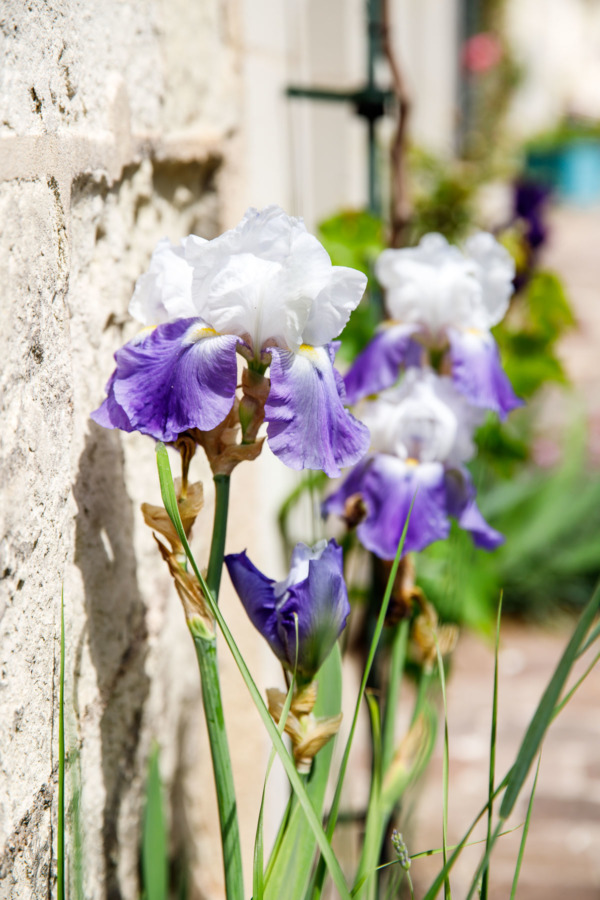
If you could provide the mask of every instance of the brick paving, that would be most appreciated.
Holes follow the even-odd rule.
[[[554,723],[545,742],[533,814],[517,895],[520,900],[594,900],[600,899],[600,666],[592,673]],[[493,668],[492,648],[473,635],[463,635],[456,651],[448,688],[450,766],[449,843],[457,843],[486,799]],[[569,629],[564,626],[552,631],[509,623],[503,629],[500,659],[497,776],[502,777],[513,762],[530,719],[568,639]],[[439,747],[418,801],[418,817],[411,834],[411,852],[441,845],[442,758]],[[508,899],[521,835],[520,830],[500,840],[493,859],[490,897],[494,900]],[[481,854],[481,846],[466,850],[452,877],[453,898],[464,898]],[[439,867],[440,857],[413,863],[418,898]],[[524,820],[532,775],[509,824],[514,827]],[[585,660],[579,661],[578,672],[584,671]],[[482,827],[476,836],[483,837]]]

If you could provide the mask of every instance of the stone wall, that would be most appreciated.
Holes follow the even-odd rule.
[[[4,0],[0,22],[2,69],[0,93],[0,338],[2,420],[0,458],[2,488],[0,628],[0,898],[47,898],[55,895],[58,749],[57,742],[61,591],[66,619],[66,718],[70,896],[92,898],[137,898],[140,816],[149,748],[157,739],[169,806],[173,856],[186,856],[192,877],[191,897],[221,897],[220,853],[215,835],[213,789],[198,698],[198,677],[192,648],[176,598],[139,512],[140,501],[160,502],[151,440],[102,430],[89,420],[89,412],[100,403],[115,349],[136,331],[126,312],[135,279],[145,269],[156,240],[167,234],[173,241],[193,230],[209,238],[227,225],[237,178],[239,103],[237,11],[230,0]],[[224,661],[227,701],[236,728],[254,728],[251,713],[229,660]],[[210,530],[211,485],[207,470],[197,463],[193,475],[206,481],[207,512],[194,538],[202,559]],[[255,777],[240,797],[241,811],[254,811],[260,786]],[[233,750],[239,780],[245,786],[244,766],[251,767],[247,743]],[[249,509],[258,476],[244,476]],[[250,657],[256,644],[242,632]]]

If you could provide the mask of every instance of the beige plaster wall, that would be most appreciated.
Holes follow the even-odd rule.
[[[4,0],[0,17],[0,326],[1,389],[0,470],[1,485],[0,602],[0,899],[55,897],[58,678],[61,592],[64,588],[66,631],[66,725],[70,879],[86,898],[137,898],[140,816],[148,754],[154,739],[160,744],[174,856],[187,855],[193,882],[191,897],[219,897],[223,894],[212,782],[200,709],[197,668],[178,602],[139,513],[141,501],[160,501],[151,439],[102,430],[89,420],[112,368],[112,352],[136,331],[126,312],[135,279],[145,269],[156,240],[167,234],[173,241],[193,230],[211,238],[239,213],[241,100],[238,13],[234,0],[55,0]],[[242,685],[229,659],[222,653],[226,699],[246,847],[250,847],[261,786],[255,770],[267,752]],[[233,495],[244,497],[244,519],[235,518],[228,546],[259,553],[262,542],[253,521],[269,460],[233,474]],[[230,594],[224,607],[258,677],[269,671],[259,638],[250,634]],[[196,526],[195,546],[203,563],[210,533],[212,491],[207,467],[195,460],[193,476],[206,481],[207,510]],[[81,835],[83,871],[73,871],[75,834]]]

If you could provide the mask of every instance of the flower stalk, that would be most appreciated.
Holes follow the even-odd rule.
[[[243,900],[244,896],[238,817],[231,762],[226,732],[220,685],[215,638],[207,638],[204,629],[196,630],[192,621],[189,625],[196,651],[200,671],[203,703],[211,753],[216,788],[224,866],[226,894],[227,900]]]
[[[237,809],[232,769],[224,717],[217,658],[216,637],[208,634],[205,628],[198,627],[194,619],[187,623],[193,638],[200,670],[203,704],[208,734],[217,795],[227,900],[244,900],[243,877]],[[218,601],[223,563],[228,512],[230,477],[226,475],[215,475],[214,480],[216,489],[214,522],[207,577],[207,584],[214,599]]]

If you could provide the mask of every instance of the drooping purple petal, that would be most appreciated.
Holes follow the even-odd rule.
[[[458,390],[476,406],[493,410],[503,419],[513,409],[523,405],[523,401],[516,396],[502,366],[497,345],[492,335],[488,332],[475,332],[452,329],[449,333],[452,378]]]
[[[245,553],[229,555],[225,560],[234,586],[252,622],[268,642],[272,650],[286,667],[293,671],[296,666],[298,673],[305,678],[312,679],[330,652],[345,624],[350,608],[343,576],[343,560],[341,548],[333,540],[313,549],[301,544],[296,549],[303,558],[291,571],[287,579],[277,584],[263,575],[248,559]]]
[[[131,424],[125,412],[117,402],[114,395],[114,385],[117,375],[116,369],[111,376],[107,384],[105,389],[107,396],[99,408],[91,413],[91,417],[95,422],[103,427],[111,429],[116,428],[128,432],[135,430]]]
[[[314,347],[303,345],[297,354],[275,347],[270,349],[272,360],[270,370],[271,387],[265,407],[265,419],[268,423],[267,433],[269,445],[273,453],[292,469],[322,469],[330,478],[340,475],[340,467],[355,464],[368,449],[369,437],[368,429],[344,408],[333,365],[335,351],[332,346]]]
[[[218,335],[201,319],[182,319],[160,325],[142,337],[129,342],[114,355],[118,366],[109,383],[111,391],[107,400],[91,417],[107,427],[122,427],[118,409],[122,410],[129,430],[137,430],[167,442],[176,440],[179,434],[191,428],[210,430],[220,423],[230,410],[234,400],[237,378],[236,346],[240,339],[233,335]]]
[[[412,503],[412,510],[402,553],[421,550],[434,541],[446,538],[450,530],[446,510],[446,495],[443,466],[439,463],[416,464],[407,462],[387,454],[377,454],[369,457],[353,470],[338,490],[325,501],[323,508],[325,513],[337,513],[343,515],[347,498],[360,493],[367,509],[367,516],[357,529],[358,536],[365,547],[384,559],[394,559]]]
[[[407,364],[407,356],[410,350],[414,350],[412,337],[419,328],[413,324],[389,324],[383,326],[358,356],[344,378],[348,402],[352,404],[369,395],[377,393],[394,384],[398,378],[401,365]]]
[[[286,646],[282,643],[277,626],[276,606],[277,602],[274,589],[275,582],[261,573],[248,558],[245,551],[240,553],[226,555],[225,560],[231,580],[246,612],[252,623],[268,642],[276,656],[282,661],[286,661]]]
[[[464,467],[458,469],[446,471],[446,490],[448,514],[456,518],[461,529],[469,531],[476,546],[486,550],[494,550],[503,543],[505,539],[503,535],[489,525],[483,517],[475,501],[476,490],[469,473]]]

